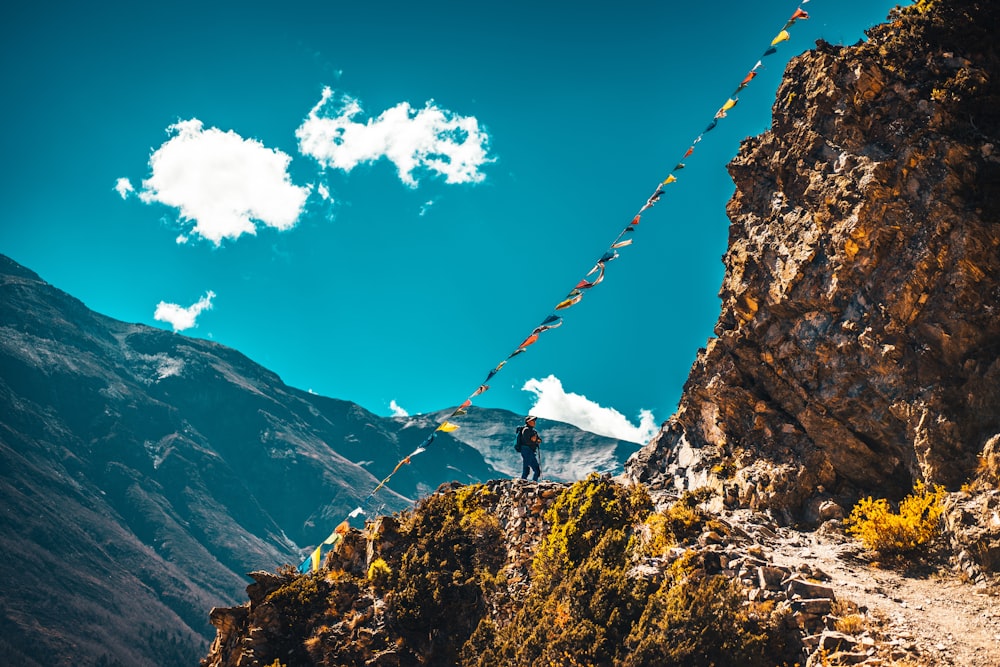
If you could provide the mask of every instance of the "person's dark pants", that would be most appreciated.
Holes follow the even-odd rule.
[[[540,466],[535,453],[530,447],[524,447],[521,452],[523,462],[521,479],[526,479],[528,475],[529,469],[533,471],[533,476],[532,481],[537,481],[540,476]]]

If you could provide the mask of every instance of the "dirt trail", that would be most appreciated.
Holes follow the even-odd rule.
[[[1000,667],[1000,589],[967,582],[948,568],[916,574],[878,568],[864,558],[860,545],[834,529],[803,533],[788,529],[779,529],[775,543],[770,545],[775,564],[797,569],[803,564],[826,573],[839,599],[853,601],[871,618],[872,634],[890,640],[892,659],[903,665],[967,667]]]

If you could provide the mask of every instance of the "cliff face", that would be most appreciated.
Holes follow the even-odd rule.
[[[822,503],[831,499],[847,507],[862,493],[900,498],[918,478],[955,489],[974,475],[983,445],[1000,430],[1000,63],[995,37],[1000,21],[997,3],[956,0],[949,2],[918,2],[869,32],[869,42],[842,48],[823,43],[791,62],[777,94],[771,131],[745,141],[729,168],[737,189],[727,208],[732,223],[716,335],[697,356],[677,411],[650,445],[626,464],[628,476],[657,486],[715,487],[728,505],[769,508],[789,519],[818,520]]]

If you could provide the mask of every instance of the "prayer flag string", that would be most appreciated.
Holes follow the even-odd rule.
[[[678,181],[677,172],[685,168],[685,160],[693,154],[697,145],[739,102],[739,95],[755,78],[765,59],[777,52],[777,46],[791,38],[789,30],[796,21],[809,19],[809,14],[801,7],[811,0],[801,0],[799,6],[772,40],[761,56],[718,110],[704,130],[694,139],[665,179],[659,182],[644,204],[615,238],[590,271],[554,307],[553,311],[563,311],[579,303],[587,292],[605,279],[607,264],[620,257],[617,250],[630,246],[643,214],[658,202],[665,192],[664,187]],[[466,414],[474,399],[489,389],[489,383],[503,368],[510,359],[521,354],[538,341],[540,334],[563,325],[562,316],[552,312],[503,360],[488,373],[482,384],[471,394],[428,435],[418,448],[398,462],[395,467],[369,494],[361,505],[350,513],[334,530],[297,568],[302,573],[318,571],[324,547],[332,548],[342,539],[349,526],[348,520],[363,514],[377,492],[386,486],[395,473],[415,456],[425,451],[434,440],[438,432],[447,433],[457,430],[459,425],[450,420]],[[587,280],[595,274],[595,278]]]

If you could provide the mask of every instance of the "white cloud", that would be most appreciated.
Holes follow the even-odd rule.
[[[476,117],[458,115],[427,102],[424,108],[415,110],[405,101],[383,112],[376,118],[359,121],[353,120],[362,114],[362,108],[358,100],[345,95],[335,100],[333,91],[327,86],[320,100],[296,132],[301,152],[316,159],[322,166],[350,172],[358,164],[375,162],[384,157],[393,162],[402,181],[410,187],[417,187],[416,170],[424,170],[443,175],[448,184],[480,182],[486,177],[479,169],[493,160],[487,156],[489,137],[480,127]],[[327,106],[333,107],[331,116],[322,114]]]
[[[613,408],[603,407],[581,395],[565,391],[560,380],[552,375],[542,379],[529,379],[521,389],[535,394],[535,403],[531,413],[539,417],[569,423],[589,432],[635,443],[645,444],[658,432],[659,428],[650,410],[640,410],[639,425],[634,425],[623,415]]]
[[[392,412],[392,416],[397,417],[407,417],[410,415],[407,411],[397,404],[394,398],[390,403],[390,408]]]
[[[257,141],[215,128],[204,129],[201,120],[192,119],[171,125],[167,130],[173,136],[152,154],[149,161],[151,176],[143,182],[139,197],[146,203],[158,202],[178,209],[182,221],[193,223],[190,233],[199,235],[219,245],[223,239],[238,239],[242,234],[256,234],[255,220],[265,226],[285,230],[295,225],[304,207],[310,189],[293,185],[287,172],[291,158],[280,150],[270,149]]]
[[[212,308],[212,300],[216,295],[213,291],[209,291],[198,302],[186,308],[176,304],[161,301],[157,306],[154,316],[155,320],[169,323],[173,328],[175,332],[189,329],[195,326],[198,316],[204,311]]]
[[[116,180],[115,190],[121,197],[124,201],[134,191],[134,187],[128,178],[123,177]]]
[[[418,213],[418,216],[421,217],[425,216],[436,202],[436,200],[432,199],[424,203],[421,207]]]

